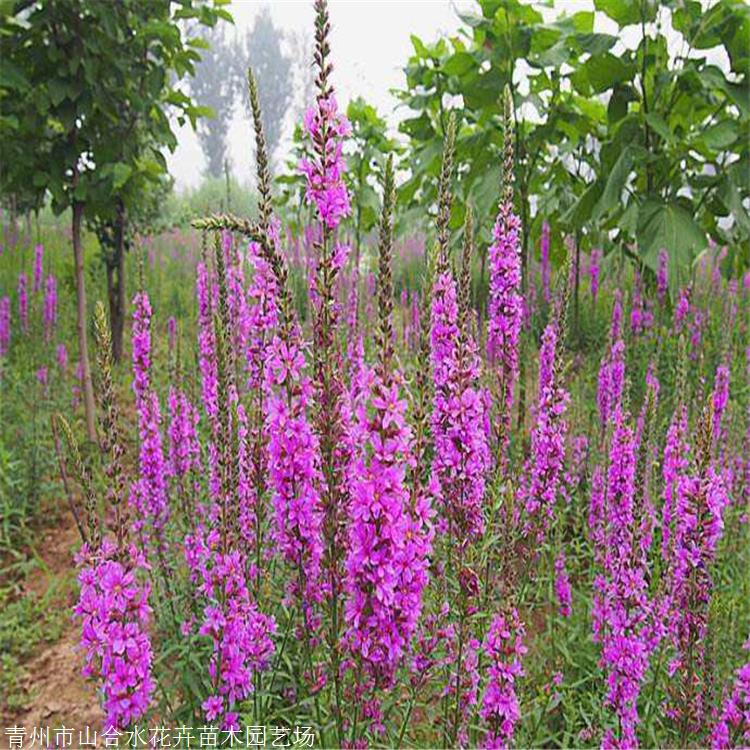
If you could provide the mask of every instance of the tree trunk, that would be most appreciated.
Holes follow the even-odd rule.
[[[118,200],[116,229],[114,241],[114,256],[107,259],[107,280],[110,321],[112,336],[112,352],[113,360],[118,363],[122,360],[124,328],[126,304],[125,267],[125,243],[126,223],[127,219],[122,201]]]
[[[525,184],[522,183],[520,192],[521,198],[521,291],[524,309],[528,303],[528,257],[529,225],[528,220],[529,210]],[[525,423],[526,407],[526,372],[525,339],[522,334],[519,341],[519,378],[517,428],[521,432]]]
[[[97,441],[95,418],[95,408],[93,388],[87,342],[87,306],[86,302],[83,249],[81,242],[81,229],[83,206],[82,202],[74,201],[72,208],[72,235],[75,265],[75,273],[77,304],[77,328],[80,358],[83,380],[83,392],[88,440]]]
[[[578,312],[579,308],[578,299],[581,286],[581,230],[576,228],[576,257],[575,262],[576,266],[575,285],[575,296],[573,299],[573,323],[576,333],[576,343],[579,338],[579,332],[578,328],[579,322]]]

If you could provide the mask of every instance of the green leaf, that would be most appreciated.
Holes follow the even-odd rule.
[[[133,171],[132,167],[124,163],[117,163],[112,167],[113,183],[113,188],[117,190],[121,189],[126,183],[130,177]]]
[[[634,147],[627,146],[621,151],[607,178],[603,192],[592,213],[592,218],[596,220],[616,207],[620,206],[622,201],[622,193],[632,169],[635,153]]]
[[[586,223],[590,220],[593,210],[600,198],[602,191],[602,185],[597,181],[588,186],[571,208],[562,216],[562,222],[569,227],[578,227]]]
[[[705,234],[696,223],[689,211],[677,202],[665,202],[650,200],[642,204],[639,211],[638,232],[637,238],[640,254],[647,266],[656,272],[658,264],[658,253],[663,248],[667,250],[670,258],[670,269],[676,269],[678,273],[670,274],[670,286],[675,292],[686,278],[689,269],[698,252],[705,248],[707,241]]]
[[[478,66],[473,56],[466,52],[459,52],[454,54],[446,60],[442,67],[443,71],[449,75],[461,76]]]
[[[16,89],[20,91],[26,91],[29,87],[29,82],[27,77],[22,70],[10,60],[5,59],[0,66],[0,86],[10,89]]]
[[[635,66],[626,62],[610,53],[605,53],[588,58],[571,76],[571,80],[574,86],[581,94],[602,93],[619,83],[631,80],[635,72]]]
[[[660,114],[653,112],[648,112],[645,116],[646,121],[652,130],[667,142],[672,141],[674,136],[668,125]]]
[[[594,0],[594,6],[596,10],[604,12],[607,16],[615,21],[621,27],[638,23],[641,21],[641,11],[645,11],[644,17],[646,21],[651,21],[655,20],[657,3],[656,0]]]
[[[576,40],[583,52],[593,55],[600,55],[611,49],[617,43],[617,37],[609,34],[599,33],[585,33],[576,35]]]
[[[594,21],[594,13],[590,11],[579,11],[571,17],[572,24],[576,31],[580,33],[590,33],[593,31]]]
[[[722,150],[733,144],[737,139],[739,134],[736,122],[731,120],[724,120],[710,127],[704,131],[701,138],[708,147],[715,150]]]
[[[425,59],[430,57],[428,50],[424,44],[416,35],[412,34],[410,37],[411,42],[414,49],[418,58]]]
[[[628,108],[629,102],[637,99],[636,95],[629,86],[617,85],[614,88],[608,104],[607,111],[608,121],[613,124],[618,122],[624,118],[628,113]]]
[[[64,81],[57,79],[52,79],[47,82],[47,88],[50,100],[56,108],[66,97],[68,93],[67,85]]]

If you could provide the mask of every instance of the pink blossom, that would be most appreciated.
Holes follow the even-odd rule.
[[[83,675],[94,680],[101,691],[102,705],[106,713],[105,727],[124,729],[138,721],[148,711],[155,686],[152,677],[152,651],[148,633],[151,610],[148,601],[150,586],[146,580],[142,581],[145,562],[132,547],[123,558],[109,539],[105,538],[97,551],[84,547],[77,558],[81,588],[78,603],[74,610],[75,616],[81,623],[81,647],[84,652]]]
[[[51,340],[53,331],[57,320],[57,290],[55,277],[51,274],[47,277],[44,301],[43,316],[45,340],[49,342]]]
[[[0,357],[6,356],[9,348],[11,336],[11,308],[10,299],[7,295],[0,299]]]
[[[18,277],[17,294],[18,311],[21,330],[23,334],[28,334],[29,330],[28,311],[28,302],[27,277],[25,273],[21,272]]]
[[[351,128],[345,116],[339,112],[335,97],[331,94],[326,97],[319,96],[315,106],[306,111],[304,118],[304,130],[315,145],[316,155],[311,159],[302,159],[298,167],[306,179],[306,201],[316,206],[320,219],[328,229],[335,229],[343,217],[348,216],[351,211],[349,195],[343,177],[345,166],[342,151],[342,140],[351,133]]]
[[[571,588],[566,566],[566,560],[564,552],[561,551],[557,556],[554,563],[554,569],[556,574],[554,587],[559,607],[559,614],[563,617],[569,617],[571,614]]]
[[[509,440],[514,387],[518,378],[519,364],[518,350],[524,307],[523,299],[520,292],[521,284],[520,237],[521,226],[510,202],[502,202],[499,207],[498,215],[493,231],[493,242],[489,249],[490,279],[488,315],[487,349],[490,360],[497,363],[499,379],[498,402],[500,426],[500,453],[504,454]]]
[[[32,291],[36,294],[42,289],[43,269],[43,258],[44,250],[43,245],[39,244],[35,246],[34,256],[33,277],[33,282]]]
[[[484,650],[489,662],[487,683],[479,715],[489,727],[489,733],[485,747],[508,747],[513,739],[516,725],[521,717],[520,706],[518,701],[516,682],[523,675],[522,660],[527,648],[523,645],[524,627],[515,609],[508,613],[497,613],[492,620],[484,642]]]

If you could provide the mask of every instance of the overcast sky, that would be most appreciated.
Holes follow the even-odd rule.
[[[398,100],[389,91],[393,88],[403,88],[405,81],[403,69],[412,51],[410,35],[432,42],[442,35],[454,35],[461,24],[456,12],[477,9],[475,0],[329,0],[332,35],[333,82],[343,110],[351,98],[361,96],[375,106],[393,131],[406,112],[396,110]],[[237,31],[242,34],[252,27],[256,14],[264,5],[269,7],[274,24],[282,31],[313,35],[313,0],[233,0],[230,7]],[[174,154],[168,156],[170,171],[176,179],[178,189],[199,184],[205,163],[197,139],[189,125],[178,129],[179,145]],[[239,107],[229,134],[229,156],[233,173],[243,182],[250,181],[252,173],[251,125],[245,107]],[[583,10],[593,10],[593,0],[556,0],[554,9],[541,9],[548,20],[561,12],[570,14]],[[596,32],[618,34],[617,25],[601,13],[595,13],[594,28]],[[613,51],[616,55],[621,44],[634,47],[640,41],[640,29],[628,27]],[[681,38],[667,30],[670,47],[681,45]],[[708,54],[711,61],[726,67],[725,55]],[[310,91],[309,102],[315,94]]]
[[[388,89],[403,86],[405,80],[402,70],[412,50],[410,34],[433,41],[441,34],[455,34],[460,22],[454,8],[470,8],[475,4],[470,0],[330,0],[329,5],[332,27],[332,58],[335,67],[333,80],[342,108],[352,98],[361,95],[393,124],[397,119],[393,112],[397,102]],[[252,27],[256,13],[264,5],[269,6],[274,24],[284,31],[295,31],[313,34],[313,4],[311,0],[233,0],[230,8],[237,28],[242,33]],[[170,170],[177,181],[178,188],[200,183],[204,160],[197,139],[189,126],[178,129],[179,147],[168,159]],[[250,122],[244,110],[240,109],[230,130],[230,156],[233,172],[243,181],[249,180],[252,170],[250,138]]]

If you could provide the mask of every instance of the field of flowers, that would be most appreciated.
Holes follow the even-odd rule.
[[[334,96],[327,4],[317,0],[315,33],[316,96],[302,124],[309,155],[298,165],[316,221],[295,233],[276,212],[256,83],[249,79],[258,169],[258,215],[194,217],[193,230],[142,238],[129,258],[133,282],[124,363],[113,364],[109,322],[102,302],[91,304],[98,444],[83,440],[82,371],[76,356],[73,274],[60,227],[44,227],[40,242],[6,233],[0,263],[0,474],[3,565],[2,606],[15,612],[28,594],[19,584],[26,547],[54,501],[81,536],[61,627],[76,629],[75,666],[101,710],[99,732],[152,747],[257,746],[260,727],[268,746],[361,747],[747,747],[750,734],[750,274],[736,275],[725,247],[707,246],[684,285],[674,283],[669,255],[662,251],[656,275],[603,251],[572,252],[553,266],[546,227],[522,278],[520,243],[524,229],[514,207],[513,126],[506,92],[505,159],[496,166],[497,215],[467,215],[460,234],[450,229],[455,123],[446,127],[433,230],[425,237],[394,234],[397,179],[391,158],[384,167],[377,230],[356,268],[350,253],[344,150],[351,129]],[[10,701],[18,631],[2,617],[4,727],[18,727],[19,706]],[[481,269],[477,227],[490,224],[493,237]],[[91,296],[101,297],[92,250],[86,249]]]

